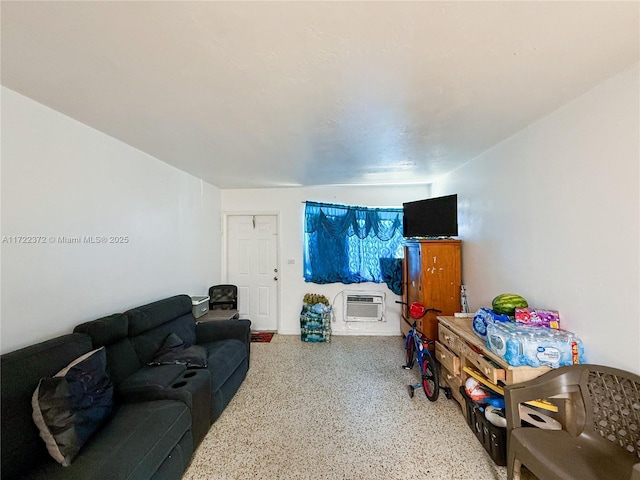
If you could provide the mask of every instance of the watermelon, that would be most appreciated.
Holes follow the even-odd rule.
[[[528,302],[520,295],[509,293],[504,293],[495,297],[492,302],[492,309],[499,314],[505,314],[513,317],[516,308],[528,308]]]

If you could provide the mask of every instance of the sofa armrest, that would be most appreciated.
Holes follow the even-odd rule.
[[[250,332],[251,321],[247,319],[231,320],[224,320],[196,323],[196,344],[202,344],[211,343],[222,340],[231,339],[236,339],[241,341],[245,344],[247,352],[247,359],[250,364],[250,352],[251,330]]]
[[[250,329],[251,321],[247,319],[242,319],[238,320],[221,320],[197,323],[196,326],[196,344],[210,343],[221,340],[232,339],[238,339],[248,344],[250,341]]]
[[[117,388],[118,400],[123,403],[132,403],[157,400],[172,399],[183,401],[192,411],[193,407],[193,395],[199,389],[203,388],[210,396],[210,374],[206,368],[200,369],[188,370],[182,365],[160,365],[162,366],[145,367],[124,380]]]
[[[166,398],[162,392],[168,389],[186,370],[185,365],[177,365],[146,366],[136,372],[127,378],[116,387],[116,392],[120,401],[127,403],[132,402],[155,400]]]
[[[504,397],[506,406],[507,430],[509,431],[520,426],[521,422],[519,410],[519,404],[533,400],[546,399],[559,395],[565,395],[580,391],[580,382],[584,380],[585,371],[588,376],[588,371],[581,365],[574,365],[559,368],[548,372],[536,378],[522,383],[507,385],[504,388]]]

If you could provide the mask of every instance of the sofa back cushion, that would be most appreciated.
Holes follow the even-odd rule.
[[[196,343],[195,326],[195,319],[192,313],[192,302],[190,297],[186,295],[178,295],[129,310],[125,313],[129,321],[129,335],[139,359],[142,364],[147,364],[152,361],[156,353],[163,344],[168,335],[173,334],[177,335],[185,344],[192,345]]]
[[[44,443],[32,418],[32,396],[41,378],[53,376],[72,361],[92,349],[91,337],[83,334],[76,333],[62,336],[0,356],[1,394],[1,424],[0,428],[1,440],[2,479],[21,478],[31,469],[50,459]]]
[[[91,337],[94,348],[105,347],[107,358],[107,367],[113,383],[117,386],[128,377],[140,369],[142,365],[139,360],[131,340],[128,335],[129,327],[129,322],[128,317],[124,314],[114,314],[93,321],[84,323],[75,327],[73,332],[78,332],[85,333]]]

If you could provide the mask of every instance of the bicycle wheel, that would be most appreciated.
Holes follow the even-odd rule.
[[[406,359],[405,357],[406,362],[404,366],[405,369],[411,369],[413,366],[415,358],[415,347],[414,342],[412,336],[407,336],[405,349],[406,355]]]
[[[439,395],[439,367],[433,357],[426,352],[423,358],[422,381],[423,389],[428,399],[433,402],[437,400]]]

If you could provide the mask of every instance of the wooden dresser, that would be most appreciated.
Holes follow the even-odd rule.
[[[466,414],[465,401],[459,392],[459,388],[469,376],[474,376],[486,386],[498,393],[502,394],[501,384],[511,384],[521,382],[535,378],[550,370],[550,367],[514,367],[488,349],[482,339],[476,335],[472,328],[472,318],[460,318],[452,316],[438,316],[438,338],[436,345],[436,357],[441,366],[441,383],[449,386],[455,399],[460,403],[462,409]],[[545,404],[538,404],[541,408],[555,409]]]

